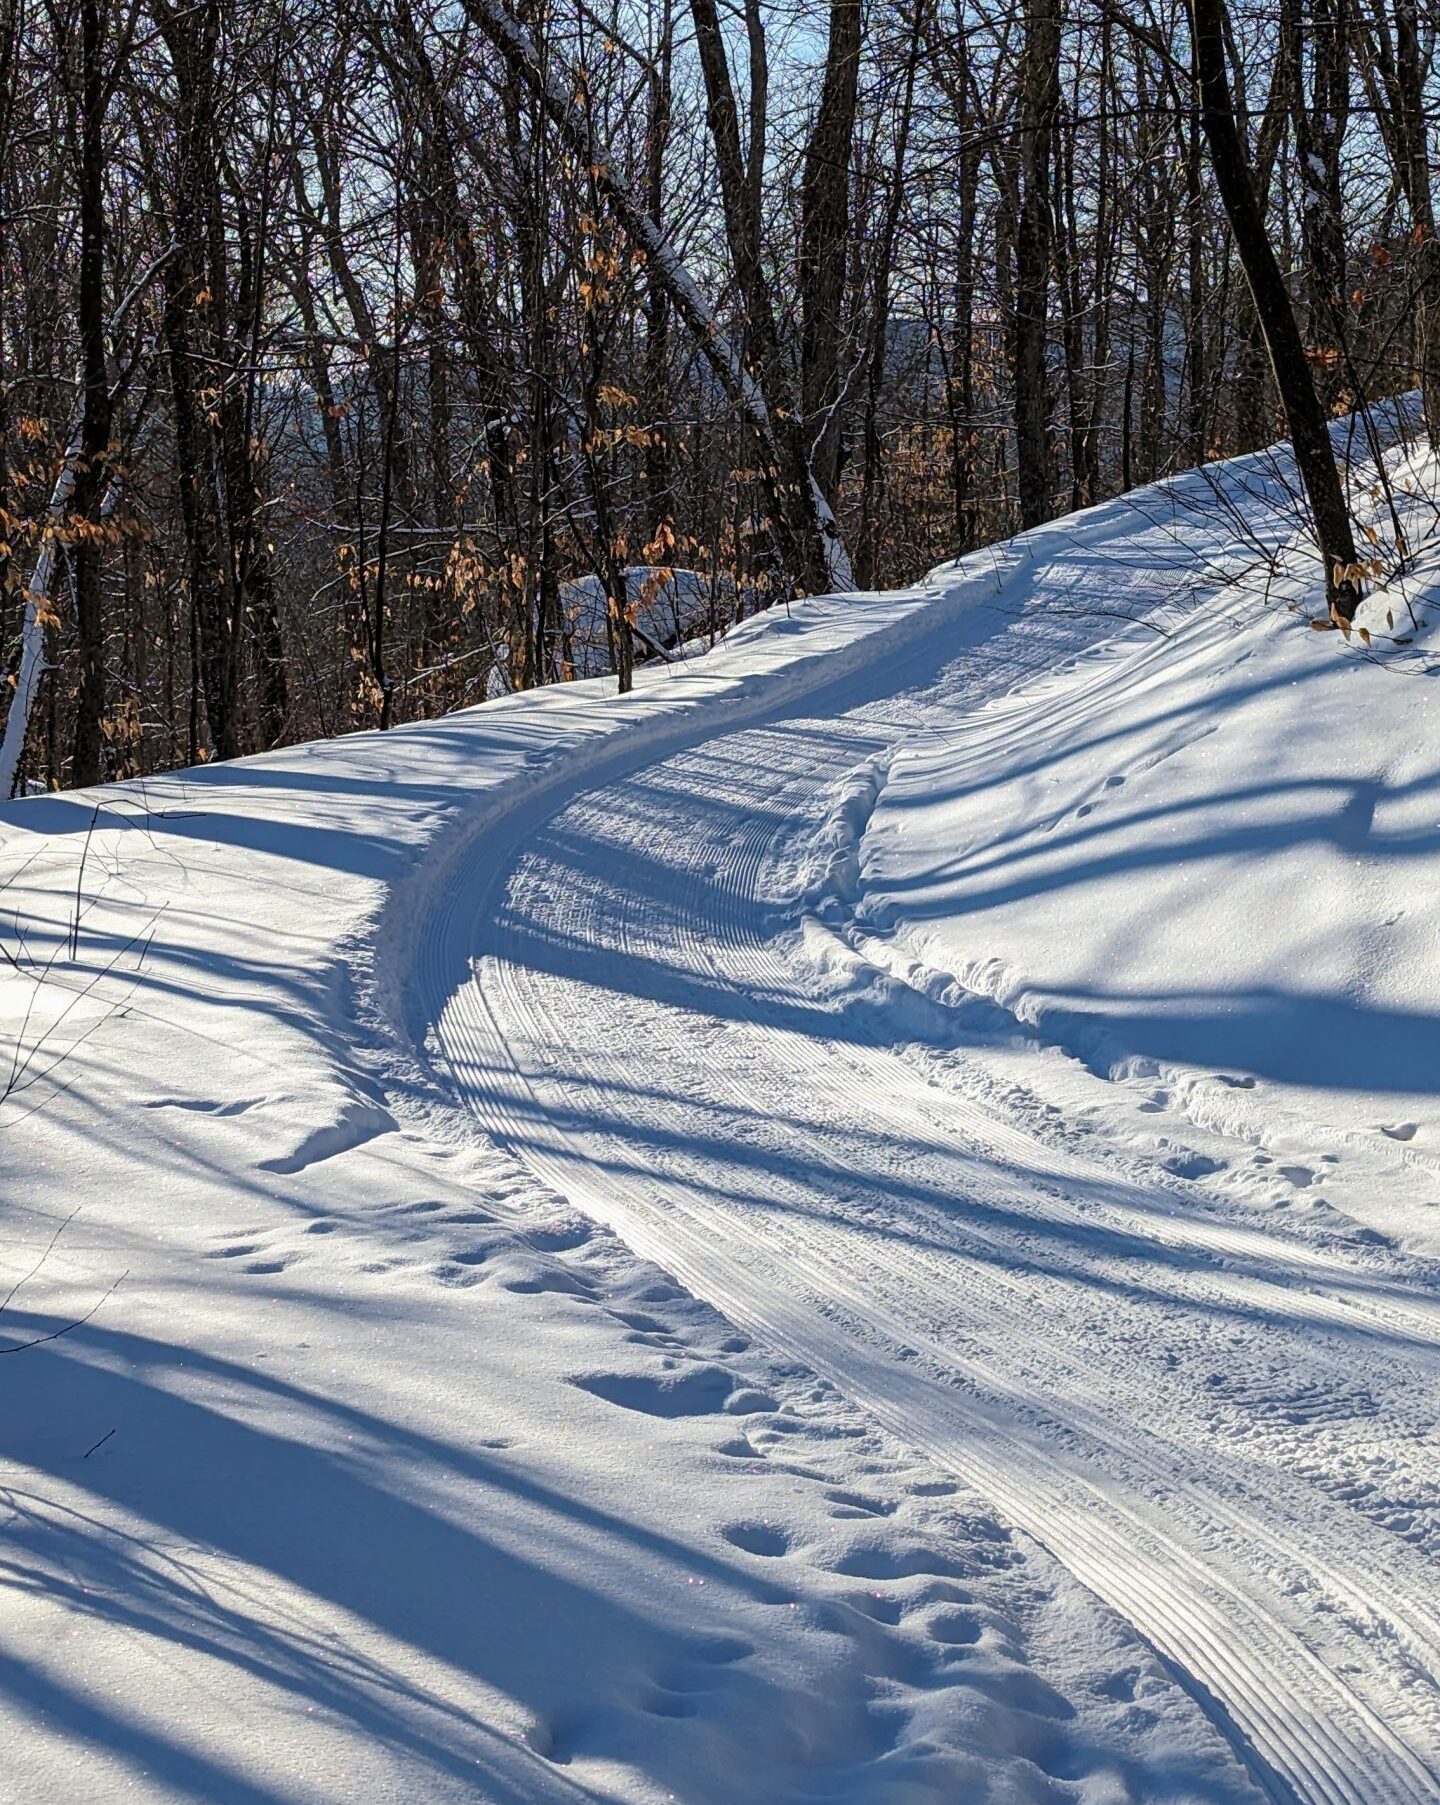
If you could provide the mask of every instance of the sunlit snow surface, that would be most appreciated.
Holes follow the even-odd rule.
[[[1255,459],[1219,474],[1256,544],[1196,477],[1049,527],[894,596],[824,599],[746,625],[715,653],[641,673],[631,699],[601,679],[414,727],[3,811],[2,1053],[16,1081],[0,1112],[7,1338],[3,1400],[0,1794],[20,1800],[393,1801],[1159,1801],[1418,1802],[1438,1795],[1436,1252],[1440,1252],[1440,803],[1427,626],[1388,647],[1384,596],[1367,604],[1374,652],[1313,631],[1305,557],[1283,559],[1262,602],[1257,548],[1288,538],[1270,464]]]

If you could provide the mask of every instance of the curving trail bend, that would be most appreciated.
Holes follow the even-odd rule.
[[[968,734],[1025,734],[1024,682],[1085,645],[1088,623],[1040,627],[1023,609],[993,632],[923,646],[711,738],[678,724],[671,745],[611,755],[474,844],[420,930],[415,981],[449,1080],[479,1119],[545,1180],[775,1350],[803,1362],[984,1496],[1138,1629],[1228,1737],[1263,1792],[1281,1805],[1431,1805],[1440,1795],[1440,1599],[1429,1549],[1362,1486],[1307,1469],[1294,1455],[1306,1408],[1364,1420],[1366,1459],[1384,1469],[1383,1429],[1436,1374],[1435,1311],[1422,1279],[1375,1284],[1345,1254],[1207,1203],[1179,1181],[1140,1182],[1100,1147],[1045,1135],[960,1086],[926,1081],[904,1049],[941,1033],[936,1006],[881,969],[883,957],[833,905],[800,908],[849,797],[852,815],[908,746],[948,736],[963,772]],[[1094,677],[1068,693],[1079,708],[1134,661],[1176,654],[1174,640],[1093,659]],[[957,1013],[950,1059],[984,1065],[988,1018]],[[1022,699],[979,718],[980,706],[1007,689]],[[1203,653],[1203,623],[1177,636]]]

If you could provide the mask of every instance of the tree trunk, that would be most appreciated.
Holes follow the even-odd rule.
[[[103,296],[105,237],[103,178],[106,86],[102,63],[102,24],[98,0],[81,0],[82,53],[79,186],[81,237],[78,307],[83,374],[81,461],[71,502],[74,529],[69,554],[75,594],[79,682],[71,779],[77,787],[97,783],[103,778],[103,721],[105,706],[105,627],[101,581],[102,544],[96,512],[105,487],[112,414]]]
[[[825,74],[816,120],[806,148],[801,191],[801,219],[798,262],[801,311],[801,376],[804,424],[814,476],[832,509],[837,503],[841,448],[842,314],[849,244],[850,157],[854,129],[862,32],[861,0],[831,0]],[[859,552],[862,568],[868,555],[863,544]],[[896,183],[900,180],[897,154]]]
[[[644,363],[647,428],[645,453],[646,521],[649,542],[658,548],[671,525],[674,508],[671,475],[669,334],[671,305],[665,285],[650,268],[646,274]],[[672,78],[673,28],[667,4],[659,54],[648,83],[648,111],[645,152],[646,189],[645,206],[650,219],[659,221],[664,215],[664,159],[672,122]],[[665,562],[657,550],[648,557],[650,562]]]
[[[1187,213],[1187,292],[1188,400],[1186,435],[1190,462],[1197,467],[1207,460],[1209,441],[1209,359],[1207,353],[1207,292],[1204,237],[1205,215],[1202,179],[1201,128],[1197,111],[1192,107],[1185,142]]]
[[[1374,107],[1374,115],[1387,145],[1397,184],[1409,209],[1414,242],[1413,262],[1417,302],[1416,337],[1420,380],[1427,430],[1432,447],[1440,451],[1440,242],[1437,238],[1424,85],[1425,60],[1421,48],[1415,0],[1395,0],[1393,39],[1380,7],[1367,22],[1366,32],[1372,65],[1379,70],[1385,104]]]
[[[893,140],[893,167],[882,228],[874,251],[869,348],[867,352],[862,462],[862,505],[856,578],[861,588],[870,588],[876,581],[879,532],[879,507],[885,485],[880,426],[883,387],[890,348],[891,273],[904,206],[906,165],[914,108],[914,94],[920,58],[923,9],[917,8],[907,49],[898,121]]]
[[[1049,390],[1047,368],[1049,283],[1053,234],[1052,187],[1052,133],[1059,106],[1060,0],[1026,0],[1022,82],[1020,152],[1022,194],[1015,235],[1015,394],[1017,479],[1022,529],[1039,525],[1053,516],[1049,432]]]
[[[763,472],[770,523],[786,584],[817,591],[848,584],[851,578],[829,503],[812,470],[800,412],[790,391],[769,282],[763,267],[758,179],[763,165],[763,145],[756,142],[753,117],[750,161],[744,157],[724,35],[715,0],[690,0],[707,99],[707,120],[715,152],[727,238],[746,312],[746,336],[763,403],[765,426],[759,437],[766,467]],[[844,575],[838,583],[837,547],[844,560]],[[752,47],[752,68],[759,49]]]
[[[176,90],[174,191],[169,207],[175,250],[166,268],[163,329],[168,351],[174,419],[176,463],[198,645],[199,669],[213,757],[227,760],[242,751],[233,599],[220,502],[222,487],[219,392],[225,273],[215,138],[220,25],[219,0],[203,0],[201,5],[172,11],[162,3],[156,13],[170,57]]]
[[[1346,392],[1348,360],[1346,250],[1343,227],[1342,149],[1350,108],[1350,15],[1347,0],[1309,0],[1309,38],[1312,48],[1312,92],[1307,98],[1302,78],[1294,84],[1295,145],[1301,183],[1301,227],[1305,269],[1305,289],[1314,379],[1328,415]]]
[[[1254,302],[1290,430],[1296,461],[1308,498],[1325,573],[1326,592],[1333,620],[1348,627],[1360,600],[1352,526],[1324,414],[1309,369],[1291,301],[1266,231],[1244,146],[1236,122],[1225,58],[1223,0],[1189,0],[1201,118],[1217,183]]]

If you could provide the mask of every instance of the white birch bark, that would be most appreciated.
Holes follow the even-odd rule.
[[[77,401],[69,425],[66,448],[43,523],[40,545],[28,590],[23,619],[21,656],[0,742],[0,801],[12,798],[36,693],[45,670],[45,638],[47,618],[55,612],[53,593],[63,525],[70,508],[83,456],[84,411],[83,376],[76,372]],[[174,252],[171,244],[141,272],[107,321],[106,334],[112,337],[120,330],[131,309]],[[120,484],[102,471],[100,520],[111,518],[119,498]]]
[[[72,419],[69,439],[43,523],[40,545],[28,590],[23,620],[21,656],[0,745],[0,799],[12,798],[35,696],[46,668],[45,647],[47,619],[53,612],[52,592],[59,556],[61,530],[75,488],[82,454],[82,415],[79,408]]]

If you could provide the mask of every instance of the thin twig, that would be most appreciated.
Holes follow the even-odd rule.
[[[0,1304],[0,1315],[8,1307],[21,1288],[39,1273],[64,1231],[80,1212],[80,1206],[76,1206],[69,1216],[62,1220],[54,1232],[48,1244],[31,1270],[15,1282]]]
[[[129,1272],[126,1268],[86,1313],[55,1330],[27,1341],[0,1348],[0,1356],[18,1353],[56,1340],[88,1322],[111,1296]]]

